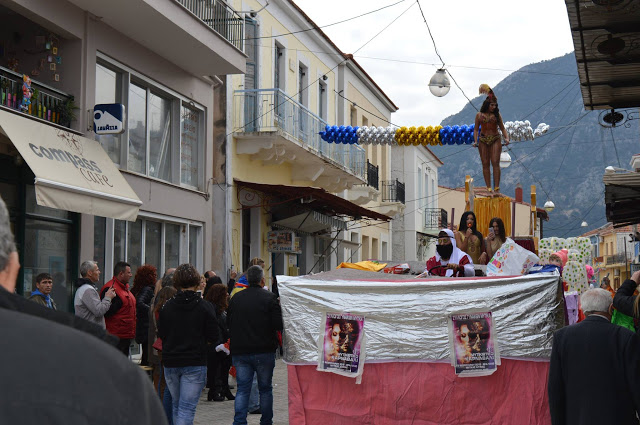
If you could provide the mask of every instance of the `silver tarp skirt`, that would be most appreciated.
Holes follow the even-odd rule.
[[[490,278],[470,279],[460,278],[416,279],[412,276],[400,276],[346,269],[300,277],[278,276],[278,284],[285,329],[283,339],[285,362],[292,364],[318,364],[318,339],[322,337],[321,324],[324,312],[347,312],[365,316],[366,362],[405,361],[448,361],[450,357],[447,318],[449,314],[471,310],[493,312],[496,335],[501,357],[546,360],[550,357],[553,332],[564,325],[564,304],[558,276],[537,274],[508,278]]]

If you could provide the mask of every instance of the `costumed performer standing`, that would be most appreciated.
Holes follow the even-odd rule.
[[[456,245],[456,241],[452,231],[448,229],[442,229],[438,235],[438,241],[436,247],[436,255],[432,257],[428,260],[426,269],[431,275],[451,277],[470,277],[475,275],[473,264],[470,256],[459,249]]]
[[[496,97],[491,88],[486,84],[482,84],[479,90],[480,94],[488,94],[479,111],[476,115],[474,129],[474,147],[478,147],[483,170],[483,174],[486,186],[488,191],[497,193],[501,192],[499,186],[501,173],[499,164],[502,145],[499,129],[503,136],[505,145],[509,145],[509,136],[504,126],[502,118],[500,114]],[[492,190],[490,163],[493,169],[494,187]]]

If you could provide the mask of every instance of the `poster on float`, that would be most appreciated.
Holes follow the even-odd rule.
[[[365,316],[341,312],[325,312],[321,321],[321,336],[319,340],[318,371],[337,373],[344,376],[359,378],[363,369],[365,349],[364,334]]]
[[[449,340],[452,366],[454,366],[456,375],[463,376],[478,376],[489,375],[495,372],[500,364],[499,350],[495,336],[495,330],[492,313],[490,312],[469,311],[450,314],[448,318]]]

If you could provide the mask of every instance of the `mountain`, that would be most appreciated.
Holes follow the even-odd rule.
[[[586,111],[583,104],[574,54],[570,53],[560,57],[528,65],[511,74],[493,88],[498,100],[500,111],[504,121],[529,120],[534,129],[541,121],[551,126],[548,133],[532,141],[510,143],[512,165],[502,170],[501,193],[513,196],[517,182],[523,185],[524,201],[530,199],[530,185],[537,187],[537,202],[540,207],[548,200],[552,200],[557,208],[549,214],[550,220],[543,225],[545,237],[555,236],[564,237],[576,236],[606,223],[604,201],[604,185],[602,179],[605,167],[610,165],[628,169],[631,155],[640,152],[640,132],[637,109],[624,110],[632,119],[614,128],[603,128],[598,121],[606,111]],[[468,145],[438,146],[431,148],[445,163],[439,170],[439,185],[459,188],[464,185],[465,174],[474,176],[474,186],[485,186],[478,151]],[[473,124],[477,109],[481,106],[484,96],[475,98],[458,113],[443,120],[441,125],[454,125]],[[588,223],[587,227],[580,227],[583,221]]]

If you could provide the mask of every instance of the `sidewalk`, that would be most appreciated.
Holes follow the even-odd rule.
[[[226,400],[223,402],[207,402],[207,395],[208,389],[205,389],[198,404],[195,417],[194,425],[210,425],[214,424],[227,425],[232,425],[234,414],[234,402]],[[287,368],[282,359],[278,359],[275,366],[273,381],[274,415],[273,423],[276,425],[289,425],[288,414]],[[256,415],[248,414],[247,419],[249,425],[258,425],[260,420],[260,415]],[[236,390],[235,388],[231,390],[235,396]]]

